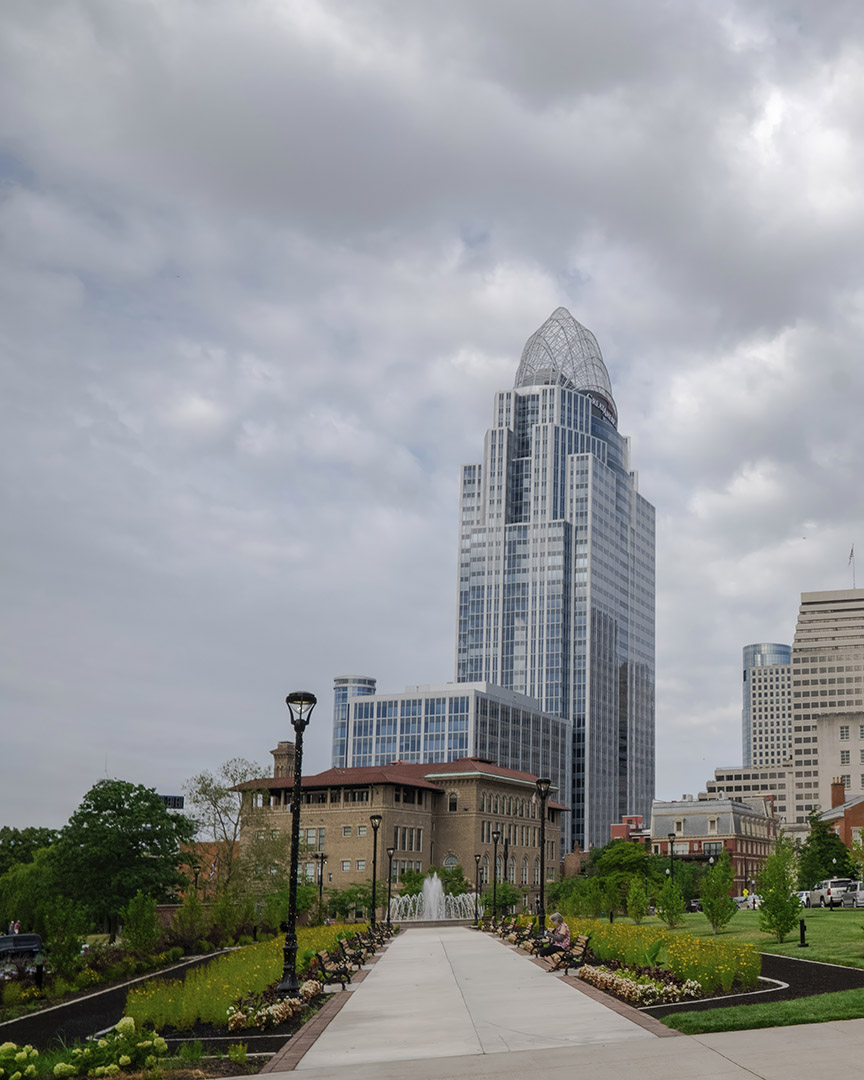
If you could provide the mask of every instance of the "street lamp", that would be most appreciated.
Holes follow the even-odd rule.
[[[372,870],[372,906],[371,925],[373,929],[377,929],[376,912],[377,905],[376,890],[377,862],[377,843],[378,831],[382,821],[382,814],[372,814],[369,819],[373,829],[373,847]]]
[[[197,892],[199,882],[199,878],[202,867],[196,863],[192,868],[194,876],[194,887]]]
[[[385,849],[388,857],[388,880],[387,903],[387,915],[386,922],[388,934],[391,929],[391,900],[392,878],[392,864],[395,851],[395,847],[391,846]]]
[[[318,884],[319,886],[319,918],[323,923],[323,872],[324,864],[327,860],[327,855],[323,852],[312,854],[312,858],[319,864]]]
[[[540,799],[540,886],[537,934],[538,938],[544,934],[546,918],[545,903],[545,878],[546,874],[545,859],[545,834],[546,804],[551,786],[551,778],[537,778],[535,786]]]
[[[300,810],[302,779],[302,749],[303,733],[309,722],[310,715],[317,702],[315,695],[309,692],[297,691],[290,694],[285,698],[295,732],[295,746],[294,771],[291,810],[292,814],[288,920],[280,925],[286,935],[283,950],[283,973],[281,982],[277,985],[277,991],[281,997],[299,997],[299,985],[296,973],[296,962],[298,947],[296,932],[297,908],[297,889],[300,823]]]
[[[475,891],[474,914],[474,918],[475,924],[479,924],[479,879],[481,855],[479,854],[474,854],[475,866]]]
[[[497,846],[501,837],[501,831],[497,829],[492,832],[493,848],[493,920],[497,915]]]
[[[675,833],[673,832],[668,833],[670,860],[670,881],[674,881],[674,847]]]

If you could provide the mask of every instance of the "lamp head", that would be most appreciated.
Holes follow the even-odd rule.
[[[192,868],[194,874],[200,874],[202,868],[199,864],[195,864]]]
[[[501,831],[497,829],[492,832],[493,843],[497,844],[500,840],[501,836]]]
[[[317,702],[316,696],[310,692],[304,691],[296,691],[289,694],[286,698],[286,704],[290,712],[292,725],[297,732],[302,732],[308,724],[311,713]]]
[[[369,819],[373,829],[377,833],[382,821],[382,814],[372,814]]]
[[[670,844],[674,842],[676,834],[673,832],[667,833]]]
[[[481,860],[481,855],[479,854],[475,854],[474,857],[475,863],[479,868],[479,864]]]
[[[537,778],[535,786],[540,797],[544,800],[548,797],[552,782],[550,778],[547,778]]]
[[[392,859],[395,853],[395,847],[391,846],[385,849],[389,859]]]

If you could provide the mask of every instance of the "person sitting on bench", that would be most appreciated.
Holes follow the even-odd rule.
[[[546,957],[564,951],[570,947],[571,940],[569,927],[560,913],[556,912],[550,916],[550,921],[553,925],[552,930],[546,932],[550,942],[537,949],[537,955]]]

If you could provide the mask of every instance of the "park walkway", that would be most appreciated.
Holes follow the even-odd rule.
[[[410,928],[395,938],[355,989],[345,993],[345,1004],[294,1068],[307,1080],[427,1080],[571,1080],[575,1074],[646,1080],[809,1080],[828,1072],[859,1076],[864,1053],[864,1020],[708,1035],[659,1037],[658,1028],[632,1012],[633,1020],[536,966],[525,954],[508,948],[499,940],[466,928],[438,926]],[[290,1075],[273,1071],[268,1080]]]

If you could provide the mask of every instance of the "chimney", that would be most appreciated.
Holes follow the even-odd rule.
[[[838,778],[833,778],[831,784],[831,807],[832,809],[840,805],[846,801],[846,797],[845,786],[842,780]]]

